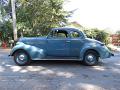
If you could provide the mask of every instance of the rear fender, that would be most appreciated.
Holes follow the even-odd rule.
[[[24,44],[21,44],[14,46],[10,53],[10,56],[13,56],[15,52],[19,50],[23,50],[27,52],[32,60],[39,59],[41,59],[45,57],[45,53],[44,49],[41,49],[34,46]]]

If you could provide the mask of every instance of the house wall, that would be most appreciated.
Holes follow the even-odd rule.
[[[112,44],[116,46],[120,46],[120,35],[114,34],[110,36],[112,40]]]

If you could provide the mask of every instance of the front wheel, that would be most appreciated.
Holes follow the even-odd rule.
[[[16,64],[22,66],[30,64],[31,60],[28,54],[23,50],[18,50],[20,51],[16,51],[14,55],[14,60]]]
[[[85,65],[92,66],[97,64],[98,62],[99,57],[97,53],[95,51],[89,50],[91,51],[87,51],[84,56],[84,60],[83,61]]]

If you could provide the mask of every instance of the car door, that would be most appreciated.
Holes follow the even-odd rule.
[[[80,53],[80,48],[81,50],[84,42],[82,38],[81,39],[82,36],[80,32],[76,31],[71,31],[70,34],[71,39],[70,44],[70,56],[73,57],[79,57]]]
[[[51,32],[47,39],[47,55],[50,56],[57,56],[55,57],[60,56],[65,56],[63,57],[69,56],[70,44],[69,40],[68,33],[66,30],[55,30]]]

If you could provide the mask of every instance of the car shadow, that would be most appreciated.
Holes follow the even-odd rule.
[[[46,65],[79,65],[84,66],[82,62],[80,61],[76,61],[72,60],[68,61],[70,60],[39,60],[35,61],[31,61],[33,62],[29,65],[32,66],[38,66],[43,64]]]
[[[36,60],[32,61],[30,65],[26,65],[29,66],[34,66],[47,65],[52,65],[59,66],[57,65],[61,66],[59,65],[63,66],[61,65],[67,65],[74,66],[75,65],[85,67],[90,67],[92,66],[85,65],[82,61],[68,60],[37,60],[35,61]],[[94,66],[102,66],[106,64],[101,61],[100,61]]]

